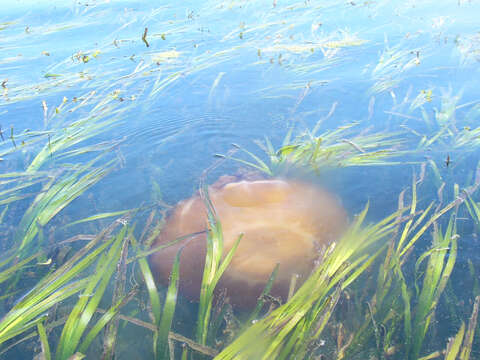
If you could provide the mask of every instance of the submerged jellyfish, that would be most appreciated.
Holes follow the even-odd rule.
[[[233,177],[224,176],[209,188],[209,196],[222,226],[224,241],[224,255],[230,250],[240,234],[243,236],[231,262],[217,286],[217,290],[226,289],[231,304],[239,308],[248,308],[254,306],[276,265],[280,265],[271,293],[272,296],[286,298],[292,276],[298,277],[297,284],[303,282],[312,270],[321,246],[337,240],[346,224],[346,214],[336,197],[320,187],[300,181],[279,179],[248,181],[232,181]],[[167,243],[190,234],[194,235],[151,255],[151,264],[158,280],[163,283],[167,284],[176,253],[183,247],[180,259],[180,277],[179,282],[180,292],[192,300],[198,300],[203,272],[206,247],[207,210],[203,200],[198,194],[188,199],[179,202],[167,219],[165,226],[155,242],[154,246]]]

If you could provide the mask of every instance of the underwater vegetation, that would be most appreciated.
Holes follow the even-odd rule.
[[[480,166],[473,170],[472,182],[462,189],[455,183],[453,200],[442,201],[445,182],[437,189],[438,200],[418,201],[424,184],[437,176],[427,160],[420,165],[420,175],[412,174],[411,186],[398,194],[398,210],[374,222],[366,221],[369,205],[354,217],[345,230],[345,213],[332,196],[310,185],[282,180],[242,180],[226,176],[209,189],[201,187],[202,195],[183,201],[165,218],[164,205],[149,205],[133,210],[99,214],[74,222],[83,223],[113,217],[120,217],[95,235],[78,235],[56,243],[46,242],[44,230],[50,220],[73,199],[105,176],[116,160],[104,160],[104,166],[97,165],[104,153],[84,165],[59,174],[42,185],[42,191],[30,200],[17,231],[14,246],[2,256],[0,278],[3,301],[7,309],[0,321],[1,355],[29,345],[45,358],[67,359],[82,358],[92,350],[107,358],[119,351],[118,335],[127,324],[148,330],[152,355],[157,358],[276,359],[330,357],[338,358],[474,359],[479,302],[478,280],[471,264],[472,286],[470,300],[460,308],[452,279],[460,241],[458,222],[465,217],[480,225],[480,205],[474,200],[480,181]],[[235,263],[236,252],[242,256],[242,242],[252,236],[246,228],[242,239],[231,227],[252,225],[266,214],[273,224],[265,227],[262,237],[285,238],[275,227],[295,224],[291,216],[300,216],[300,224],[308,216],[318,216],[327,203],[329,213],[312,224],[333,226],[334,237],[322,241],[323,232],[315,230],[307,236],[320,241],[318,248],[306,252],[316,260],[301,271],[297,267],[285,273],[280,259],[255,261],[260,252],[273,253],[275,246],[262,250],[259,243],[245,269]],[[309,165],[313,174],[326,170],[312,160],[309,142],[300,143],[303,135],[289,142],[288,137],[278,150],[267,153],[275,167],[280,157],[290,170]],[[186,336],[172,331],[181,294],[183,276],[194,280],[186,294],[199,301],[195,329]],[[347,140],[316,141],[318,155],[330,151],[335,159],[346,151],[352,156],[368,154],[355,148],[371,148],[379,136]],[[237,279],[249,282],[247,273],[258,264],[262,267],[262,285],[255,298]],[[442,337],[436,315],[439,307],[447,307],[457,330]],[[2,179],[15,179],[29,187],[43,171],[34,169],[23,173],[3,173]],[[226,212],[233,205],[250,209],[253,203],[260,207],[259,211],[253,209],[244,223],[236,221],[242,214]],[[195,262],[180,260],[183,253],[188,254],[188,239],[198,242]],[[273,170],[259,155],[243,150],[244,155],[254,158],[252,168],[264,167]],[[286,214],[274,215],[276,205],[285,201],[290,205]],[[168,285],[164,291],[155,280],[157,270]],[[243,151],[237,147],[225,157],[249,163],[233,154]],[[9,206],[17,204],[8,190],[3,196]],[[186,229],[175,223],[192,214]],[[245,291],[245,298],[235,293],[229,282]],[[287,248],[289,255],[305,250],[303,246]],[[243,311],[237,312],[234,305],[246,300]],[[31,159],[34,165],[42,155],[41,150]],[[145,310],[137,309],[139,299],[145,302]],[[303,271],[304,278],[297,282],[295,274]],[[378,154],[372,153],[370,159],[374,165]],[[307,199],[295,203],[291,196]],[[153,220],[160,214],[165,223]],[[278,293],[275,287],[289,285]],[[62,151],[69,152],[68,143]],[[143,211],[150,215],[138,217]]]
[[[154,7],[124,0],[116,1],[77,1],[65,11],[59,4],[46,21],[39,7],[4,15],[0,20],[0,314],[0,359],[257,359],[362,359],[377,360],[480,359],[479,305],[480,167],[480,105],[477,76],[480,44],[475,4],[464,0],[441,6],[427,2],[321,1],[286,2],[253,0],[182,2]]]

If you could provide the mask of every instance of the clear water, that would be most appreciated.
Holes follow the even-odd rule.
[[[457,129],[474,128],[480,119],[480,30],[478,26],[479,1],[188,1],[152,2],[122,1],[16,1],[2,7],[0,15],[0,120],[3,138],[0,142],[0,172],[23,171],[36,152],[49,141],[47,135],[38,136],[35,143],[20,144],[24,130],[51,130],[52,137],[67,125],[85,116],[99,114],[95,107],[103,99],[111,99],[111,109],[104,119],[115,119],[112,127],[81,144],[121,141],[108,156],[121,159],[120,166],[55,217],[55,224],[63,224],[98,213],[134,208],[151,202],[157,184],[164,202],[172,204],[192,194],[197,189],[201,173],[215,162],[214,154],[226,154],[234,143],[263,156],[263,152],[254,142],[268,137],[277,147],[291,128],[297,133],[310,129],[333,109],[333,113],[322,123],[321,132],[357,121],[355,135],[366,129],[372,131],[401,132],[405,149],[415,149],[421,138],[411,132],[432,137],[439,129],[434,116],[448,98],[457,97],[455,120]],[[371,204],[370,219],[377,220],[396,209],[398,193],[410,185],[413,172],[420,173],[420,165],[405,164],[396,166],[349,168],[330,171],[321,179],[338,194],[351,217],[359,212],[368,200]],[[446,196],[451,200],[453,183],[466,187],[476,165],[478,149],[456,147],[446,140],[399,160],[435,160],[446,183]],[[471,222],[465,221],[459,257],[459,279],[466,270],[466,259],[470,259],[478,269],[480,261]],[[64,169],[67,164],[84,163],[96,154],[64,159],[51,156],[41,169],[53,172]],[[10,213],[1,224],[2,249],[12,243],[11,235],[20,218]],[[235,173],[240,164],[228,162],[210,175],[209,182],[224,173]],[[430,181],[420,196],[426,204],[436,197],[436,186]],[[414,101],[423,91],[432,93],[422,105],[415,108]],[[89,96],[89,100],[79,110],[69,111]],[[85,228],[72,228],[71,233],[62,233],[63,238],[81,231]],[[141,39],[147,27],[146,43]],[[422,110],[429,116],[430,123],[425,120]],[[444,165],[448,155],[452,165]]]

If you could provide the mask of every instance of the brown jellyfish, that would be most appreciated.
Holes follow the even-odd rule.
[[[217,286],[217,290],[226,289],[231,304],[239,308],[253,307],[266,284],[275,266],[279,263],[279,268],[275,282],[271,291],[271,296],[286,298],[292,276],[298,276],[297,284],[302,283],[312,270],[320,247],[337,239],[347,223],[345,211],[334,196],[318,186],[299,181],[278,179],[249,181],[233,181],[234,177],[223,176],[209,188],[209,195],[223,229],[224,243],[224,255],[229,251],[241,233],[243,236],[231,262]],[[180,292],[192,300],[198,300],[203,272],[206,249],[206,230],[207,225],[206,208],[203,200],[198,194],[188,199],[179,202],[167,219],[165,226],[153,246],[157,246],[190,234],[194,235],[153,254],[150,261],[157,278],[160,282],[167,284],[175,256],[179,249],[184,246],[180,259]]]

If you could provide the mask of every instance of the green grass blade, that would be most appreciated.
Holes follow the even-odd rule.
[[[158,326],[160,322],[162,310],[161,309],[161,303],[160,299],[153,275],[149,266],[148,262],[144,256],[138,259],[139,266],[146,285],[149,297],[154,320],[155,324]],[[134,236],[132,234],[131,240],[133,247],[138,251],[139,247]]]
[[[47,360],[51,360],[51,356],[50,347],[48,341],[48,339],[45,328],[42,322],[38,322],[37,325],[37,329],[41,343],[42,347],[42,354],[44,359]]]
[[[180,249],[176,256],[172,269],[170,277],[170,281],[165,300],[161,320],[158,327],[157,341],[156,345],[157,359],[165,359],[169,357],[167,354],[168,346],[168,338],[171,328],[177,300],[179,273],[179,268],[181,251]]]
[[[420,351],[434,312],[452,271],[456,260],[457,245],[456,236],[452,235],[454,228],[454,221],[452,217],[444,234],[440,234],[438,230],[434,235],[433,251],[429,251],[429,258],[423,281],[423,285],[418,297],[418,301],[415,312],[414,324],[412,337],[413,343],[411,358],[415,359],[419,357]],[[445,262],[447,251],[449,249],[449,256]]]
[[[44,226],[57,214],[76,198],[81,195],[84,191],[99,181],[111,172],[115,163],[114,159],[103,166],[89,171],[89,167],[94,161],[72,174],[68,174],[54,183],[54,179],[44,186],[44,190],[38,195],[25,213],[20,223],[15,237],[17,243],[20,243],[19,250],[27,248],[38,233],[38,226]]]
[[[1,272],[0,273],[0,284],[3,282],[7,281],[9,279],[19,271],[23,268],[34,259],[42,255],[42,254],[43,253],[39,252],[35,254],[9,267]],[[12,259],[7,259],[7,261],[3,265],[6,265]],[[0,264],[0,268],[1,266],[2,264]]]
[[[325,251],[323,257],[319,259],[319,265],[313,274],[309,277],[288,302],[276,309],[265,318],[259,320],[250,327],[218,355],[216,359],[269,359],[281,357],[292,358],[305,353],[304,339],[309,339],[309,334],[315,334],[314,324],[320,324],[320,333],[323,325],[321,309],[326,306],[332,299],[331,294],[345,281],[352,283],[356,279],[369,268],[373,262],[367,252],[371,247],[393,231],[395,222],[398,215],[388,216],[389,220],[380,227],[374,225],[361,228],[360,224],[364,221],[367,207],[356,219],[347,232],[338,243]],[[376,256],[384,252],[385,245],[376,251]],[[255,342],[255,346],[250,345]]]
[[[270,168],[266,163],[253,153],[243,148],[236,144],[233,144],[233,147],[234,146],[250,156],[250,157],[254,159],[258,165],[259,170],[260,169],[264,169],[262,170],[269,175],[272,175],[271,169]]]
[[[122,307],[131,300],[136,293],[136,291],[132,291],[131,293],[118,300],[116,304],[115,304],[105,312],[102,316],[90,330],[85,337],[85,338],[78,348],[78,352],[82,353],[86,353],[93,340],[97,337],[100,332],[117,314]]]
[[[81,338],[87,326],[95,312],[110,280],[115,270],[120,257],[122,245],[125,240],[125,235],[127,228],[125,226],[117,236],[107,254],[99,258],[97,268],[95,274],[91,276],[88,285],[73,309],[63,329],[57,350],[56,359],[65,360],[75,353]]]
[[[123,215],[130,212],[137,210],[138,209],[127,209],[129,210],[124,210],[112,212],[109,212],[101,213],[81,219],[70,223],[62,227],[65,228],[82,223],[103,219],[111,217]]]
[[[450,339],[447,346],[445,354],[445,360],[456,360],[462,344],[462,341],[464,337],[465,327],[465,323],[462,322],[462,324],[460,328],[455,337]]]
[[[243,236],[243,234],[241,234],[237,239],[230,250],[229,251],[224,258],[217,270],[214,279],[212,283],[215,287],[218,282],[220,278],[230,263],[241,240]]]
[[[467,331],[464,340],[460,356],[460,360],[469,360],[472,351],[472,347],[474,339],[475,331],[477,327],[477,321],[480,303],[480,296],[476,296],[471,316],[469,322]]]
[[[258,316],[265,303],[263,299],[265,295],[269,294],[269,292],[270,292],[278,272],[279,268],[279,264],[277,264],[273,270],[257,302],[256,306],[250,316],[246,323],[247,325],[252,323],[252,321],[256,319]]]
[[[29,302],[25,303],[26,309],[22,309],[22,311],[10,311],[0,322],[0,344],[26,331],[32,327],[36,326],[37,322],[43,320],[43,318],[36,318],[40,315],[48,311],[51,307],[69,297],[84,289],[87,284],[87,279],[82,279],[67,285],[53,293],[41,301],[35,302]]]
[[[198,314],[196,332],[196,339],[200,344],[205,345],[207,340],[214,290],[221,276],[229,264],[240,241],[242,234],[238,239],[222,261],[223,251],[223,234],[221,224],[216,217],[215,211],[208,195],[208,188],[203,185],[200,189],[207,211],[208,227],[205,262],[201,286],[199,307]]]

